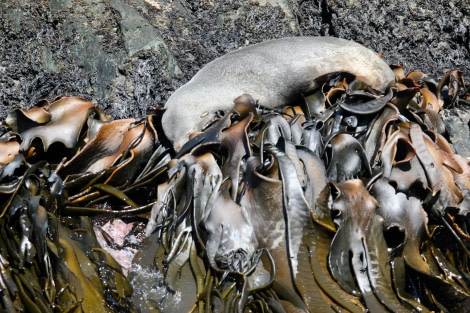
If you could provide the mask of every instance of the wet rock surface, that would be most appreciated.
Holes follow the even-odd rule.
[[[360,0],[343,1],[261,0],[240,1],[180,0],[173,1],[155,0],[95,0],[45,0],[20,2],[7,0],[0,4],[0,112],[2,116],[15,107],[29,107],[41,99],[52,99],[60,95],[80,95],[97,103],[115,118],[144,115],[152,106],[162,106],[173,91],[191,78],[205,64],[216,57],[243,46],[279,37],[306,35],[330,35],[360,41],[377,52],[382,52],[385,62],[400,64],[408,71],[417,69],[438,77],[450,70],[457,69],[470,74],[470,4],[466,0],[438,3],[426,0],[375,2]],[[463,115],[462,125],[468,130],[468,117]]]
[[[441,116],[442,116],[451,141],[454,147],[458,153],[468,158],[470,155],[470,149],[469,142],[470,134],[469,127],[470,113],[468,108],[452,108],[441,112]]]

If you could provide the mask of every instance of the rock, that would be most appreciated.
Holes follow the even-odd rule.
[[[455,107],[455,108],[443,110],[440,112],[446,126],[451,141],[457,153],[462,155],[470,160],[470,134],[469,127],[470,115],[470,111],[466,108],[459,107]]]
[[[304,35],[330,35],[359,41],[376,51],[382,51],[385,62],[403,64],[407,71],[418,69],[437,77],[452,69],[458,69],[470,73],[470,60],[467,56],[470,50],[470,7],[466,0],[455,0],[444,3],[421,0],[387,2],[386,6],[379,1],[353,0],[348,1],[328,0],[314,2],[297,0],[252,0],[248,1],[216,0],[50,0],[24,1],[4,0],[0,5],[0,114],[4,116],[13,107],[29,107],[42,98],[51,99],[60,95],[76,95],[85,97],[97,103],[115,118],[144,115],[151,106],[162,106],[173,91],[187,81],[204,65],[216,57],[246,45],[280,37]]]

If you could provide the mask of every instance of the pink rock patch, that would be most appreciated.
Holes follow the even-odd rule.
[[[129,233],[132,229],[134,225],[134,223],[129,223],[127,224],[120,219],[115,219],[110,221],[109,221],[104,225],[102,226],[102,230],[104,230],[113,240],[115,244],[119,246],[123,246],[125,241],[125,238]]]
[[[130,267],[134,256],[137,250],[133,248],[124,246],[126,236],[130,233],[135,223],[126,223],[119,219],[115,219],[107,222],[107,223],[101,227],[95,225],[94,230],[97,238],[102,248],[112,255],[115,260],[120,264],[123,270],[123,274],[127,276]],[[114,244],[110,246],[104,237],[102,231],[106,232],[107,235],[112,239]]]

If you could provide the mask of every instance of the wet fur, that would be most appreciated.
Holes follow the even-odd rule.
[[[273,108],[288,104],[299,98],[299,94],[308,94],[317,89],[316,79],[330,73],[339,72],[348,72],[358,76],[363,76],[371,87],[383,91],[395,77],[389,66],[372,51],[357,43],[339,38],[327,37],[295,37],[268,41],[239,49],[214,60],[201,69],[189,82],[180,88],[170,97],[165,106],[167,110],[163,115],[162,124],[165,133],[177,152],[188,139],[189,134],[201,130],[219,109],[227,113],[233,106],[233,100],[243,94],[251,94],[260,105],[269,108]]]

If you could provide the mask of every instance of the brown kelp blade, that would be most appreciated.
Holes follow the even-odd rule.
[[[340,107],[347,111],[351,113],[358,114],[372,114],[381,111],[392,98],[394,94],[394,90],[391,88],[388,93],[384,96],[380,97],[358,104],[353,104],[353,105],[345,103],[340,103]]]
[[[304,235],[299,253],[299,275],[297,275],[295,280],[297,288],[302,296],[304,294],[304,300],[310,310],[315,311],[317,307],[323,312],[329,310],[341,311],[343,308],[350,312],[366,312],[366,308],[361,303],[360,298],[347,292],[339,286],[333,278],[328,268],[328,256],[333,235],[329,230],[326,230],[313,223],[308,223],[304,230]],[[304,248],[308,251],[309,259],[309,265],[304,265],[308,268],[302,268],[301,263],[303,259]],[[316,288],[319,288],[320,293],[310,292]],[[310,281],[313,275],[315,282]]]
[[[47,151],[50,145],[56,142],[63,143],[65,147],[72,148],[77,144],[81,130],[89,116],[95,109],[95,105],[89,101],[78,97],[64,97],[50,104],[48,110],[51,115],[50,119],[46,124],[30,128],[20,134],[23,139],[20,148],[21,151],[26,151],[32,143],[33,139],[38,138],[42,141],[44,151]]]
[[[13,131],[20,133],[32,127],[40,125],[49,122],[52,116],[50,112],[48,111],[49,103],[46,103],[45,106],[38,106],[25,110],[19,108],[14,110],[9,113],[5,120],[6,124],[10,126]],[[40,104],[44,104],[44,102],[40,102]]]
[[[239,181],[240,167],[242,159],[251,156],[251,151],[247,131],[249,125],[253,119],[253,113],[249,112],[247,117],[222,132],[221,137],[221,148],[224,149],[227,156],[222,166],[222,170],[224,177],[228,177],[232,182],[232,188],[231,195],[234,200],[237,198]]]
[[[367,176],[371,176],[371,169],[366,155],[364,149],[358,140],[348,134],[340,133],[332,138],[328,144],[331,146],[331,154],[332,156],[327,168],[327,173],[329,181],[338,182],[358,177],[363,174]]]
[[[247,209],[250,215],[250,220],[253,225],[256,225],[255,230],[258,241],[259,247],[268,249],[275,263],[275,272],[276,278],[287,285],[291,285],[292,279],[287,248],[287,238],[284,214],[282,208],[282,182],[279,178],[277,163],[261,173],[256,170],[259,164],[256,157],[251,157],[248,163],[247,172],[245,177],[247,186],[240,201],[241,206]]]
[[[297,255],[302,236],[303,228],[309,215],[309,208],[298,179],[294,165],[287,155],[282,151],[276,147],[273,146],[268,149],[274,156],[278,162],[280,174],[283,185],[283,208],[286,218],[287,231],[288,249],[293,278],[295,278],[297,270]]]
[[[331,184],[333,199],[332,209],[338,229],[332,242],[329,258],[329,263],[333,276],[340,284],[344,288],[351,293],[361,294],[370,310],[388,311],[385,307],[389,307],[393,311],[405,311],[395,297],[393,292],[390,288],[390,279],[382,265],[388,256],[387,251],[382,249],[385,243],[382,232],[382,219],[374,213],[378,202],[369,194],[360,180],[350,180],[335,184]]]
[[[69,173],[86,172],[96,173],[113,165],[119,155],[117,152],[122,145],[125,134],[130,126],[135,120],[133,119],[122,119],[105,123],[101,126],[96,134],[72,159],[65,163],[65,164],[61,171],[65,176]]]
[[[429,239],[429,233],[427,226],[428,217],[421,204],[421,200],[412,196],[407,196],[403,193],[396,191],[385,179],[381,179],[372,186],[371,192],[377,200],[379,204],[379,213],[384,219],[385,226],[388,230],[394,227],[404,231],[404,242],[396,244],[403,245],[403,257],[408,266],[412,268],[416,271],[427,275],[431,273],[428,265],[422,257],[420,249],[423,242]]]
[[[18,142],[14,141],[8,141],[6,142],[0,142],[0,168],[6,164],[9,163],[14,160],[15,155],[19,153],[20,144]]]
[[[315,222],[316,222],[331,230],[334,230],[334,226],[331,217],[331,213],[328,207],[319,204],[323,199],[320,198],[324,195],[320,195],[328,188],[327,183],[328,183],[325,166],[323,164],[316,154],[302,146],[297,146],[297,152],[299,159],[302,163],[305,174],[304,195],[310,206],[310,213]]]

